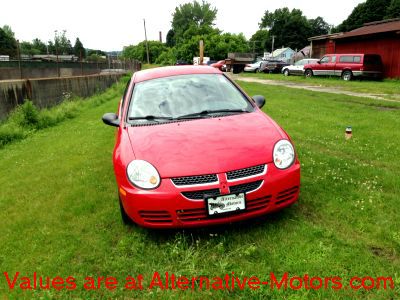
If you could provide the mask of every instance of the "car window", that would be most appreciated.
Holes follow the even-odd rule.
[[[305,60],[301,60],[299,61],[298,61],[293,65],[297,66],[301,66],[305,64]]]
[[[126,85],[124,93],[122,97],[121,105],[120,108],[119,115],[121,115],[124,108],[125,102],[126,102],[127,94],[129,89],[129,85],[130,85],[131,80],[130,78]]]
[[[352,62],[359,63],[361,61],[361,57],[360,56],[344,55],[345,56],[341,56],[339,60],[342,63],[354,63]]]
[[[331,61],[332,63],[336,62],[336,56],[331,56]]]
[[[328,63],[330,58],[329,56],[327,56],[323,57],[320,61],[322,63]]]
[[[187,114],[197,113],[206,110],[237,109],[249,110],[253,107],[244,95],[224,76],[220,74],[191,74],[166,77],[141,82],[135,85],[132,95],[129,109],[128,118],[144,117],[149,115],[175,118]]]

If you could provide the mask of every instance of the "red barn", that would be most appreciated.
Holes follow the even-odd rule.
[[[400,19],[387,20],[363,24],[364,26],[345,33],[332,34],[314,37],[309,38],[312,50],[311,57],[319,58],[326,54],[330,54],[339,53],[337,54],[354,53],[379,54],[381,56],[384,66],[384,77],[400,77]]]

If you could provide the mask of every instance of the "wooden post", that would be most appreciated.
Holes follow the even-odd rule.
[[[200,54],[199,65],[202,65],[203,64],[204,54],[204,45],[203,40],[200,40],[199,45]]]

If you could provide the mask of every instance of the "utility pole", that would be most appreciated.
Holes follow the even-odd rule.
[[[57,73],[58,77],[60,77],[59,59],[58,54],[58,30],[55,30],[55,43],[56,57]]]
[[[272,38],[272,47],[271,56],[273,59],[274,45],[275,39],[275,35],[273,35]]]
[[[17,50],[18,62],[20,77],[21,80],[22,78],[22,74],[21,63],[21,59],[20,44],[18,39],[17,42]]]
[[[149,50],[147,38],[146,26],[145,19],[143,19],[144,23],[144,27],[145,39],[146,46],[147,58],[147,63],[150,64],[149,55]]]

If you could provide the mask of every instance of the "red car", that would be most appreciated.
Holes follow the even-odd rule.
[[[262,95],[251,98],[223,73],[213,67],[182,66],[157,68],[136,72],[131,79],[120,102],[118,114],[108,113],[103,116],[104,123],[118,128],[113,156],[114,169],[117,182],[122,220],[127,223],[134,222],[145,227],[162,228],[195,227],[228,223],[251,218],[279,210],[294,203],[298,198],[300,182],[300,165],[289,137],[273,120],[260,110],[266,101]]]
[[[222,68],[225,63],[225,60],[221,60],[215,63],[211,64],[210,65],[210,66],[218,69],[222,71]]]

